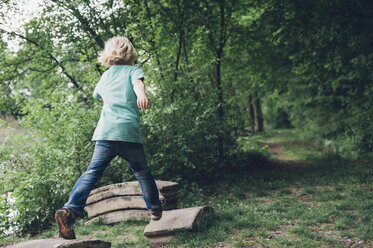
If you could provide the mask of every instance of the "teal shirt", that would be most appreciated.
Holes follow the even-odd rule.
[[[100,118],[95,130],[92,140],[94,141],[101,140],[124,141],[138,143],[142,143],[140,131],[140,127],[139,112],[137,104],[137,97],[133,89],[133,83],[136,79],[140,79],[144,77],[144,74],[141,68],[127,65],[114,65],[104,72],[94,91],[93,96],[97,99],[102,98],[104,102]]]

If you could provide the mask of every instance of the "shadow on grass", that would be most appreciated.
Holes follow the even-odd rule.
[[[220,169],[212,176],[210,175],[198,182],[205,196],[205,203],[215,208],[215,215],[208,218],[197,226],[196,232],[192,233],[188,232],[178,233],[173,245],[177,246],[184,244],[197,247],[210,247],[220,242],[226,243],[240,247],[249,245],[248,241],[271,247],[281,247],[285,244],[298,247],[316,247],[333,244],[352,246],[358,242],[366,247],[372,246],[373,234],[373,187],[373,166],[362,165],[353,161],[346,160],[333,153],[324,152],[304,158],[306,160],[281,161],[264,161],[235,165]],[[332,230],[324,230],[325,223]]]

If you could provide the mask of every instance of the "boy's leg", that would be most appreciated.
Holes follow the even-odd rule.
[[[158,191],[156,184],[146,160],[143,145],[139,143],[121,142],[118,153],[119,156],[126,160],[129,164],[133,172],[139,183],[142,193],[145,202],[148,210],[161,216],[162,210],[161,203],[160,203]]]
[[[75,220],[75,218],[83,213],[85,204],[87,199],[90,192],[93,188],[95,184],[100,178],[102,174],[106,167],[110,162],[116,155],[116,144],[105,141],[98,141],[96,144],[92,160],[90,165],[87,170],[76,182],[70,195],[69,200],[62,209],[56,211],[55,216],[58,228],[59,236],[66,239],[75,239],[75,235],[73,227]]]
[[[94,187],[96,183],[101,177],[105,169],[110,162],[116,155],[116,144],[112,142],[108,141],[97,141],[91,162],[85,173],[78,179],[70,194],[69,200],[63,207],[72,211],[75,216],[79,216],[83,213],[87,198],[90,192]]]

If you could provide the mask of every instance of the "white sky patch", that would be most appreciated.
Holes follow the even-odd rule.
[[[6,4],[0,11],[4,14],[4,18],[1,18],[0,23],[0,28],[5,30],[9,32],[14,32],[24,34],[24,30],[23,25],[28,22],[33,18],[39,16],[42,10],[42,6],[43,0],[11,0],[9,5],[13,6],[10,9],[6,8]],[[18,51],[20,39],[19,38],[15,39],[8,39],[8,36],[4,35],[4,39],[8,44],[9,49],[14,52]]]

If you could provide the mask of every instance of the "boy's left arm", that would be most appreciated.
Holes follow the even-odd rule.
[[[101,96],[98,92],[98,85],[97,85],[94,90],[93,95],[94,98],[97,99],[101,99]]]
[[[149,108],[150,106],[150,102],[145,92],[145,86],[142,80],[138,79],[136,79],[133,83],[133,88],[135,93],[137,97],[137,104],[139,108],[144,109]]]

